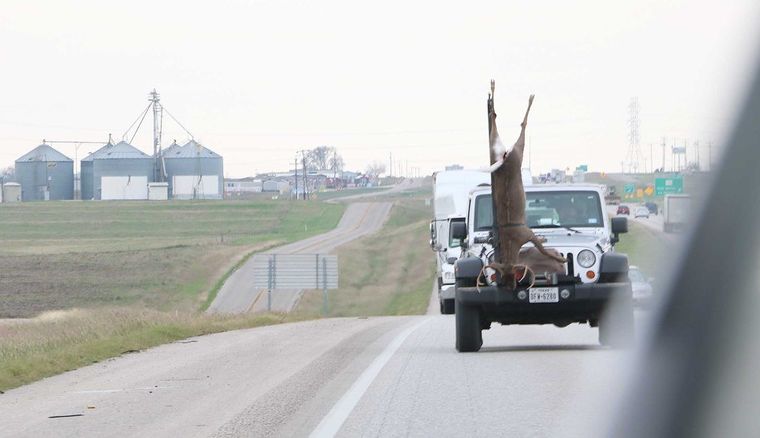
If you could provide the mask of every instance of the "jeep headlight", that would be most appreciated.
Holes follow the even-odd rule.
[[[589,268],[595,264],[596,260],[596,256],[592,251],[588,250],[583,250],[578,253],[577,262],[580,266],[585,268]]]

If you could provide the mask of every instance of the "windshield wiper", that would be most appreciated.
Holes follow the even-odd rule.
[[[540,228],[538,229],[545,228],[562,228],[575,233],[581,233],[580,231],[563,225],[555,224],[548,224],[544,225],[537,225],[530,228]]]

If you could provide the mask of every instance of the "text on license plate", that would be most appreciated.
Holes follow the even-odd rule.
[[[555,303],[559,301],[559,297],[558,288],[554,287],[550,287],[546,288],[533,288],[529,289],[529,303]]]

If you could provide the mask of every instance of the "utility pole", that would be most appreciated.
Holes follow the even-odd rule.
[[[81,199],[81,192],[77,192],[81,190],[79,182],[81,177],[77,171],[78,157],[78,150],[82,143],[78,143],[75,145],[74,172],[74,199]]]
[[[306,200],[308,199],[307,194],[308,189],[307,180],[307,175],[306,156],[305,151],[300,151],[302,152],[302,156],[303,178],[303,189],[304,195],[303,199]]]
[[[297,153],[296,156],[294,160],[294,171],[295,191],[295,198],[297,201],[298,197],[298,166]]]
[[[650,173],[654,173],[654,169],[653,152],[653,144],[654,143],[650,142]]]

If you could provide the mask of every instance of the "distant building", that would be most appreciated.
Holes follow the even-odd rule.
[[[262,186],[262,192],[267,192],[274,193],[285,194],[290,192],[290,184],[288,181],[272,179],[271,180],[263,181]]]
[[[1,198],[3,203],[8,203],[17,202],[21,201],[21,184],[14,182],[5,182],[2,186],[2,194]]]
[[[255,193],[263,192],[263,181],[259,179],[256,179],[248,177],[250,178],[229,179],[225,179],[225,193],[230,194]]]
[[[21,188],[21,200],[26,201],[57,200],[69,200],[74,198],[74,183],[73,160],[46,144],[41,144],[15,161],[15,178]]]
[[[192,139],[181,147],[174,143],[162,153],[164,167],[169,185],[169,195],[174,199],[222,199],[224,193],[223,158],[219,155]]]
[[[81,193],[82,199],[108,200],[148,200],[148,183],[153,182],[153,171],[154,159],[123,140],[115,145],[110,142],[81,160]]]

